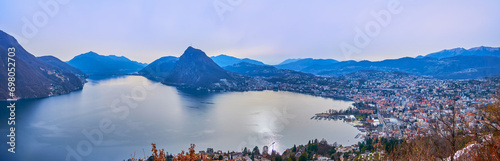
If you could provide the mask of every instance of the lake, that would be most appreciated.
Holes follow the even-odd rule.
[[[0,118],[5,122],[1,124],[1,156],[15,156],[14,160],[62,160],[80,158],[84,160],[125,160],[134,155],[141,158],[151,154],[151,143],[156,143],[159,148],[163,148],[168,152],[178,153],[182,150],[187,150],[191,143],[196,144],[196,151],[205,150],[209,147],[224,151],[241,151],[243,147],[252,148],[257,145],[261,151],[264,144],[280,153],[296,144],[307,144],[308,140],[325,138],[329,143],[335,142],[345,145],[355,144],[360,140],[353,138],[360,132],[353,126],[342,121],[314,120],[309,119],[316,113],[324,112],[330,109],[346,109],[352,102],[281,91],[262,91],[201,94],[182,90],[151,81],[141,76],[116,76],[114,77],[92,77],[82,90],[59,96],[40,99],[17,101],[16,116],[16,154],[7,154],[8,129],[7,124],[9,109],[5,108],[7,104],[3,101]]]

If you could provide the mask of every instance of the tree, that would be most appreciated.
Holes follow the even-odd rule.
[[[283,159],[280,155],[276,155],[278,156],[275,156],[274,160],[277,161],[283,161]]]
[[[242,153],[242,155],[246,156],[248,153],[247,154],[247,150],[248,152],[247,147],[245,147]]]
[[[457,151],[463,147],[465,143],[470,141],[465,139],[466,134],[464,130],[462,130],[466,128],[463,120],[457,120],[457,113],[459,113],[459,109],[456,102],[460,98],[457,96],[450,96],[449,99],[453,100],[445,106],[441,105],[440,109],[444,109],[446,107],[451,110],[451,114],[442,114],[440,110],[439,114],[442,115],[434,123],[430,124],[431,130],[431,134],[427,136],[429,137],[429,141],[432,145],[429,148],[433,150],[433,151],[428,152],[436,158],[443,159],[453,155]],[[454,157],[450,157],[451,161],[454,161]],[[458,127],[459,124],[463,126]]]
[[[174,158],[172,154],[168,154],[168,152],[166,156],[166,161],[173,161]]]
[[[308,158],[306,154],[304,152],[301,156],[300,154],[299,161],[307,161],[307,157]]]
[[[155,143],[151,143],[152,147],[152,156],[150,158],[151,160],[156,161],[164,161],[166,160],[165,155],[164,149],[159,150],[156,148],[156,144]],[[159,151],[159,155],[158,153]]]
[[[185,153],[184,150],[175,157],[174,156],[174,161],[197,161],[198,159],[198,157],[196,156],[194,148],[195,148],[195,144],[191,144],[190,148],[189,149],[189,153]]]
[[[318,150],[318,144],[312,144],[308,146],[308,151],[311,152],[317,152]]]
[[[485,127],[483,129],[476,133],[476,142],[481,144],[476,144],[472,148],[472,155],[471,160],[500,160],[500,87],[495,97],[497,101],[485,107],[478,107],[478,111],[479,115],[478,116],[483,119],[480,121],[480,125],[482,125]]]
[[[253,149],[252,153],[258,155],[260,155],[260,152],[258,146],[255,146]]]

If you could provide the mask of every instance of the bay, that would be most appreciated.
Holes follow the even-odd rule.
[[[343,145],[352,145],[360,140],[353,138],[360,132],[347,122],[309,119],[316,113],[324,112],[330,109],[345,109],[352,105],[351,101],[336,100],[289,92],[277,91],[265,91],[233,92],[202,94],[190,91],[184,91],[152,81],[140,76],[106,76],[104,77],[91,77],[83,89],[64,95],[40,99],[18,100],[16,111],[16,155],[7,154],[8,138],[2,137],[2,156],[15,156],[14,160],[74,160],[79,157],[83,160],[125,160],[133,156],[141,158],[151,154],[151,143],[156,143],[158,147],[172,153],[177,153],[188,148],[192,144],[196,144],[196,151],[206,150],[208,147],[224,151],[240,151],[245,147],[250,148],[268,146],[280,153],[296,144],[304,144],[313,139],[325,139],[330,143],[336,142]],[[4,120],[0,133],[4,136],[9,134],[7,122],[9,113],[6,102],[3,102],[0,119]]]

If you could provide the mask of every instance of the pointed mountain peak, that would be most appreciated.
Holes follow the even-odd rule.
[[[90,51],[86,53],[83,54],[88,55],[100,55],[95,52],[91,51]]]
[[[194,48],[195,47],[189,46],[184,52],[182,56],[181,55],[181,59],[183,57],[192,57],[203,56],[208,58],[208,57],[202,50]]]
[[[199,49],[195,48],[191,46],[190,46],[185,50],[185,54],[187,52],[193,52],[202,51]]]
[[[164,83],[180,85],[195,86],[209,86],[220,81],[222,79],[230,80],[233,79],[229,74],[229,73],[216,64],[213,60],[208,57],[202,50],[194,48],[189,46],[184,53],[175,64],[175,65],[168,77],[164,81]]]

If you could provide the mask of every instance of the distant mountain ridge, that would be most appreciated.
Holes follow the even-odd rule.
[[[0,70],[0,100],[10,99],[7,80],[8,76],[7,68],[8,56],[8,48],[15,47],[15,56],[12,58],[15,59],[15,83],[16,89],[14,93],[19,98],[25,99],[26,98],[39,98],[68,93],[72,91],[78,90],[83,88],[83,82],[73,73],[76,71],[64,67],[58,59],[54,57],[41,59],[37,58],[24,49],[17,41],[14,37],[0,30],[0,66],[3,66],[5,70]],[[45,62],[41,60],[50,60],[50,61]]]
[[[258,65],[265,65],[265,64],[259,61],[247,58],[240,59],[235,57],[222,54],[221,55],[215,56],[210,57],[215,63],[221,67],[229,66],[243,62],[245,62]]]
[[[300,72],[292,70],[284,69],[279,69],[273,66],[267,65],[261,65],[251,64],[246,62],[242,62],[231,66],[224,67],[226,70],[247,76],[256,77],[271,78],[288,79],[302,77],[302,78],[306,77],[310,77],[314,76],[313,74]]]
[[[442,79],[475,79],[492,76],[500,75],[500,57],[484,56],[457,56],[453,57],[439,59],[430,57],[420,58],[412,58],[408,57],[397,59],[392,59],[373,62],[369,61],[351,62],[343,64],[342,62],[321,67],[325,69],[314,74],[329,76],[339,76],[362,70],[394,71],[403,72],[416,75],[427,76]]]
[[[78,55],[69,61],[67,63],[76,68],[87,74],[94,75],[120,74],[131,74],[137,72],[145,67],[148,64],[141,63],[134,61],[122,56],[109,55],[109,56],[100,55],[94,52],[90,51],[90,52]]]
[[[280,69],[288,69],[292,70],[301,71],[301,70],[314,65],[327,65],[331,64],[338,63],[338,61],[333,59],[320,59],[307,58],[303,59],[300,59],[295,61],[291,60],[290,59],[288,64],[284,62],[278,65],[276,65],[274,66]],[[284,63],[286,64],[283,64]]]
[[[444,50],[426,55],[426,57],[431,57],[440,59],[445,58],[457,56],[466,56],[470,55],[475,56],[491,56],[500,57],[500,48],[498,47],[493,47],[479,46],[481,47],[476,47],[466,50],[468,49],[461,48],[457,48],[446,50]]]
[[[250,76],[269,77],[276,77],[283,76],[284,74],[283,69],[279,69],[273,66],[265,65],[258,65],[245,62],[240,62],[242,63],[235,64],[231,66],[224,67],[226,70],[244,75]]]
[[[287,59],[282,62],[276,65],[281,65],[290,63],[295,62],[299,60],[305,59],[303,58],[293,58],[291,59]]]
[[[427,76],[442,79],[474,79],[492,76],[500,75],[498,66],[500,55],[500,48],[496,47],[489,47],[482,46],[469,49],[457,48],[429,54],[425,56],[419,56],[415,58],[405,57],[397,59],[388,59],[380,61],[355,61],[351,60],[338,62],[332,59],[314,59],[310,58],[302,59],[288,59],[282,63],[274,66],[281,69],[287,69],[319,75],[326,76],[340,76],[362,70],[395,71],[405,72],[411,74]]]

